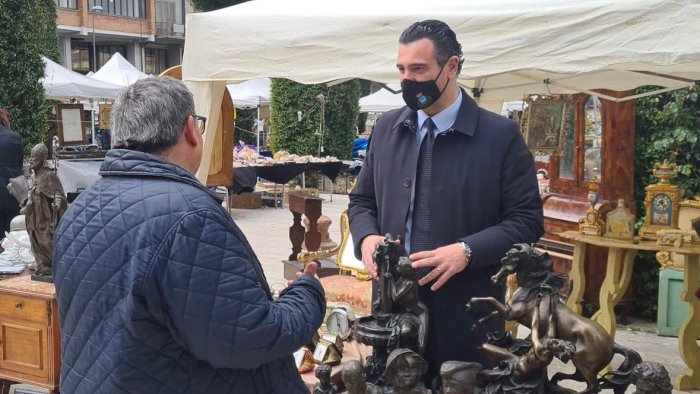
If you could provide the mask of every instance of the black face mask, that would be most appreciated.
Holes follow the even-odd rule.
[[[421,82],[405,79],[401,81],[402,95],[404,100],[408,107],[415,111],[426,108],[435,103],[444,91],[447,85],[447,82],[441,92],[436,83],[437,80],[444,69],[445,65],[443,66],[435,79]]]

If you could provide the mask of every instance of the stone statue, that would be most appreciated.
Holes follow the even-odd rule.
[[[54,234],[57,224],[67,207],[67,201],[60,181],[54,170],[49,168],[44,165],[48,155],[48,148],[41,143],[34,146],[31,151],[30,164],[33,173],[30,182],[29,196],[23,201],[20,213],[25,215],[27,231],[30,237],[32,253],[35,257],[37,265],[36,272],[32,279],[51,282],[52,268],[51,264]]]
[[[392,351],[388,356],[386,368],[384,375],[384,380],[392,385],[396,394],[427,394],[428,392],[420,378],[428,371],[428,364],[420,355],[408,349],[403,348],[399,348]]]
[[[344,365],[341,374],[346,389],[349,394],[382,394],[383,390],[374,384],[366,382],[366,373],[360,361],[356,360],[351,360]]]
[[[634,367],[632,374],[632,382],[636,387],[634,394],[671,394],[673,387],[668,372],[662,364],[656,362],[644,361]]]
[[[327,364],[322,364],[317,367],[315,372],[315,376],[319,379],[319,382],[315,384],[313,390],[313,394],[337,394],[338,392],[337,386],[331,382],[331,377],[332,367]]]
[[[478,375],[483,369],[480,363],[457,361],[445,361],[440,368],[440,375],[442,382],[442,387],[441,394],[477,394],[482,392],[477,385]]]

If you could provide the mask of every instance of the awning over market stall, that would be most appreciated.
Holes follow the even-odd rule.
[[[385,88],[383,88],[367,96],[360,98],[359,102],[360,106],[360,112],[384,112],[401,107],[405,105],[402,96],[400,92],[401,88],[400,84],[389,84],[388,86],[393,92]]]
[[[144,79],[150,77],[148,75],[140,71],[130,63],[117,51],[99,70],[90,76],[90,78],[101,81],[125,87],[130,85],[141,79]]]
[[[70,70],[60,65],[45,57],[42,57],[45,63],[45,73],[44,77],[41,81],[47,98],[56,99],[80,99],[113,100],[124,87],[92,79],[83,75]]]
[[[226,86],[230,93],[234,106],[237,108],[255,108],[261,106],[265,106],[270,104],[270,98],[271,82],[269,78],[257,78],[251,80]]]
[[[700,46],[696,44],[700,33],[700,3],[693,0],[592,0],[588,1],[506,0],[502,1],[476,0],[466,2],[406,0],[400,4],[363,0],[350,2],[258,0],[211,12],[187,15],[187,33],[183,63],[183,78],[193,90],[198,111],[217,124],[221,99],[226,84],[260,77],[285,78],[304,83],[319,83],[359,78],[385,83],[397,83],[396,55],[399,34],[413,22],[433,18],[445,21],[455,30],[462,45],[465,59],[459,82],[487,108],[499,111],[504,100],[522,99],[524,95],[535,93],[591,93],[591,89],[627,90],[643,85],[655,85],[670,89],[688,86],[700,79]],[[208,136],[205,142],[205,158],[211,150],[213,139]],[[618,100],[597,91],[597,96]],[[201,173],[206,174],[209,169],[201,168]]]

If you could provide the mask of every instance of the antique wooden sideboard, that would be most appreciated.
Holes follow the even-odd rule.
[[[8,393],[10,385],[17,382],[28,383],[48,389],[52,392],[57,392],[60,378],[60,334],[54,285],[50,283],[31,281],[29,274],[14,278],[0,281],[0,380],[0,394]]]

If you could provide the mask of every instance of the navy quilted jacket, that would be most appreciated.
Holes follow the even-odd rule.
[[[325,309],[324,292],[318,281],[306,275],[297,280],[274,303],[260,264],[243,234],[213,195],[185,170],[149,154],[125,150],[111,150],[101,169],[102,179],[76,199],[59,223],[54,246],[54,276],[59,306],[62,346],[60,391],[64,393],[308,393],[296,369],[291,354],[309,340],[321,323]]]

